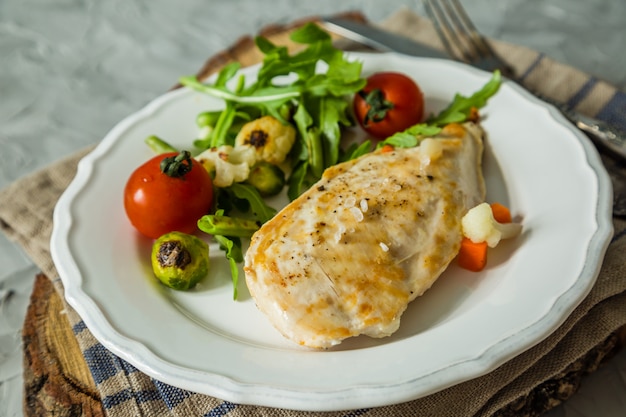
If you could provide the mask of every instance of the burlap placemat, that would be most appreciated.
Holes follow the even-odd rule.
[[[562,377],[571,365],[626,324],[626,221],[614,218],[615,235],[609,247],[597,282],[589,294],[559,329],[542,342],[488,374],[417,400],[402,404],[362,410],[321,413],[302,412],[236,404],[179,389],[150,378],[108,351],[93,337],[80,318],[70,307],[66,307],[67,315],[101,396],[104,409],[111,416],[163,415],[182,416],[211,415],[248,416],[252,415],[265,416],[398,416],[405,415],[466,416],[515,415],[524,411],[524,399],[534,389],[552,379]],[[47,276],[57,277],[56,271],[49,254],[49,241],[52,228],[52,214],[55,203],[75,174],[77,163],[89,148],[18,181],[0,193],[0,226],[9,238],[20,244]],[[606,83],[563,65],[527,48],[496,42],[495,47],[515,68],[531,87],[553,98],[572,104],[583,112],[626,127],[626,117],[623,112],[626,95]],[[441,46],[430,23],[407,10],[400,10],[383,22],[382,27],[437,47]],[[56,289],[62,294],[62,283],[55,278]],[[215,59],[227,60],[228,53]]]

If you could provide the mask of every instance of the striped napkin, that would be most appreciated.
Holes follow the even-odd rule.
[[[616,338],[616,331],[626,326],[626,220],[614,218],[615,235],[610,245],[598,280],[592,291],[559,329],[542,342],[488,374],[411,402],[377,408],[321,413],[286,410],[238,404],[176,388],[147,376],[128,363],[112,354],[95,339],[76,312],[67,306],[67,315],[101,397],[102,405],[108,416],[120,417],[145,415],[184,416],[346,416],[399,416],[403,415],[470,416],[536,415],[550,408],[572,393],[559,384],[565,375],[576,369],[595,347]],[[49,253],[49,241],[52,225],[52,212],[55,202],[74,176],[78,161],[87,150],[74,155],[11,185],[0,194],[0,225],[7,236],[21,245],[47,276],[54,278],[57,274]],[[495,41],[493,46],[517,71],[526,85],[556,100],[567,103],[581,112],[626,129],[626,93],[617,90],[604,81],[585,74],[529,49]],[[402,8],[379,25],[384,28],[438,48],[443,49],[430,22]],[[59,292],[63,293],[62,283],[57,278],[54,283]],[[31,195],[39,195],[36,205]]]

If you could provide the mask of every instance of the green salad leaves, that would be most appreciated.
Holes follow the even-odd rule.
[[[265,115],[271,115],[284,123],[294,122],[299,138],[292,151],[292,175],[288,183],[290,198],[295,198],[320,177],[325,168],[337,163],[340,158],[341,127],[352,125],[349,102],[346,97],[357,92],[365,86],[366,80],[361,77],[362,62],[348,60],[342,51],[334,47],[330,35],[313,23],[308,23],[292,33],[291,39],[305,48],[291,55],[286,47],[276,45],[263,37],[257,37],[255,41],[264,58],[255,81],[247,84],[244,77],[235,78],[240,67],[239,63],[231,63],[221,70],[213,84],[202,83],[195,77],[184,77],[179,80],[182,85],[224,100],[226,108],[215,115],[214,128],[204,140],[194,143],[200,150],[233,144],[234,136],[228,134],[238,121],[247,121]]]

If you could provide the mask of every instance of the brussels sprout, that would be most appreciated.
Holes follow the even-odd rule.
[[[278,194],[283,188],[285,184],[285,174],[279,167],[270,163],[264,161],[260,161],[252,167],[246,182],[256,188],[261,196],[266,197]]]
[[[179,232],[170,232],[159,237],[153,244],[151,258],[152,268],[156,277],[165,285],[176,290],[187,290],[192,288],[203,278],[207,275],[209,266],[209,249],[207,244],[196,236],[191,235]]]

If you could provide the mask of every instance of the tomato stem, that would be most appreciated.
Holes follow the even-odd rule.
[[[386,116],[388,111],[394,108],[394,103],[385,99],[385,96],[381,89],[374,89],[369,92],[362,90],[359,93],[369,107],[364,119],[363,123],[366,127],[370,121],[376,123],[382,121]]]
[[[191,155],[189,151],[183,150],[178,155],[174,156],[167,157],[162,160],[160,164],[160,169],[162,173],[171,177],[176,178],[182,177],[192,170],[192,164]]]

